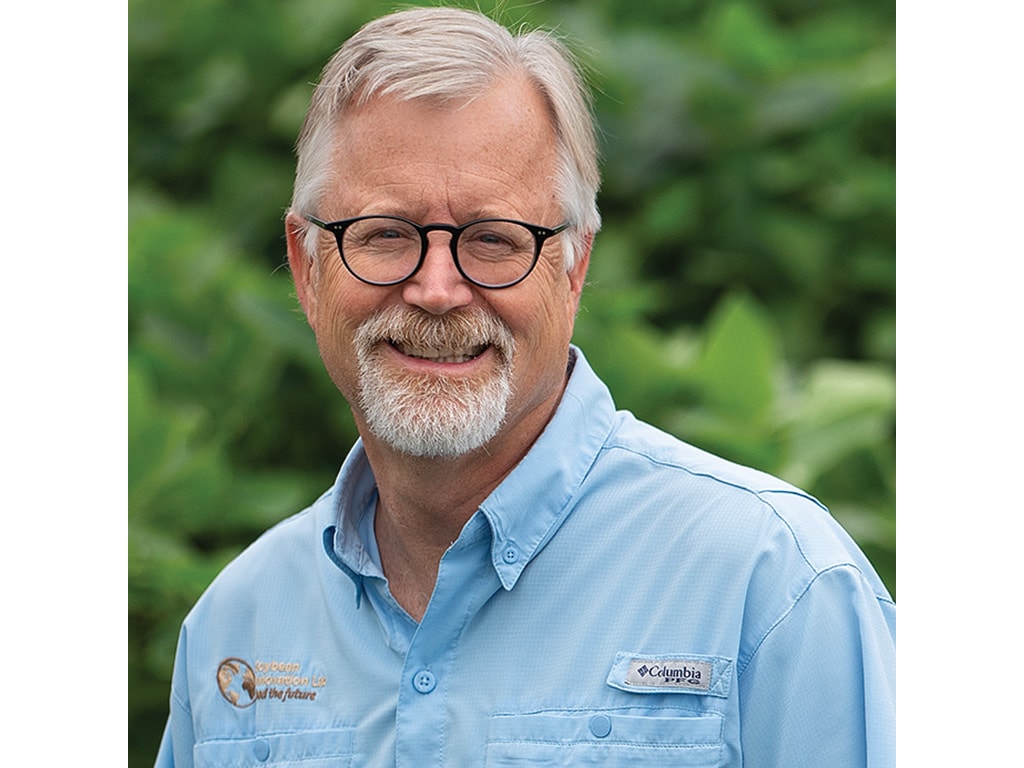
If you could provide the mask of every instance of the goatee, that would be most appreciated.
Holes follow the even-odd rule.
[[[512,389],[513,334],[504,322],[480,308],[461,310],[437,316],[409,307],[389,307],[361,323],[355,339],[359,373],[359,404],[371,432],[396,450],[415,456],[440,458],[460,456],[482,447],[497,434],[504,420]],[[384,363],[379,353],[384,345],[391,345],[406,354],[449,362],[465,362],[492,348],[496,366],[481,377],[447,376],[399,371]]]

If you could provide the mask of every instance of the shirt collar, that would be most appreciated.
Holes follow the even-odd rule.
[[[357,605],[361,598],[364,577],[383,578],[383,573],[364,544],[359,533],[360,521],[370,510],[370,506],[376,497],[376,482],[363,447],[362,440],[358,439],[345,459],[331,492],[325,495],[327,518],[324,533],[324,545],[328,555],[333,562],[352,578],[357,588]]]
[[[512,589],[527,564],[553,536],[570,512],[577,491],[589,471],[612,429],[614,406],[609,392],[590,367],[581,351],[574,347],[569,351],[575,361],[567,386],[553,417],[524,458],[481,505],[481,512],[492,525],[492,563],[505,589]]]
[[[610,393],[591,368],[579,348],[571,347],[573,365],[566,389],[551,420],[524,458],[480,506],[480,512],[491,527],[491,562],[504,588],[510,591],[528,563],[552,537],[571,511],[573,498],[613,428],[614,408]],[[359,522],[376,493],[375,479],[359,439],[344,462],[331,494],[333,511],[330,522],[334,534],[325,535],[325,546],[331,545],[327,554],[361,587],[363,577],[383,577],[358,534]]]

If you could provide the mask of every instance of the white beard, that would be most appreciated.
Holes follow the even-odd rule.
[[[504,421],[512,389],[512,367],[514,340],[511,332],[501,320],[479,308],[436,317],[417,310],[392,307],[373,316],[361,324],[356,336],[356,353],[359,366],[359,405],[373,434],[398,451],[421,457],[448,458],[459,456],[480,448],[497,434]],[[499,367],[486,377],[470,379],[403,373],[381,363],[377,350],[384,344],[393,344],[401,349],[430,350],[430,356],[443,357],[478,354],[487,346],[494,346]]]

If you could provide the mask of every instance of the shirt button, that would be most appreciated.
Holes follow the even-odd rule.
[[[519,557],[519,550],[513,545],[509,544],[503,549],[502,556],[505,563],[511,565],[518,561]]]
[[[432,692],[436,686],[436,678],[430,671],[424,670],[419,672],[414,676],[413,681],[414,688],[420,693],[425,694]]]
[[[595,715],[590,721],[589,726],[593,735],[598,738],[604,738],[608,736],[612,729],[612,724],[610,718],[605,715]]]
[[[253,753],[258,761],[263,762],[268,759],[270,752],[270,746],[265,740],[258,740],[253,745]]]

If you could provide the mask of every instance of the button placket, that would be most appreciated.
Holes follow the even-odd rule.
[[[478,516],[468,522],[459,540],[446,553],[440,563],[430,605],[405,651],[400,690],[398,694],[395,734],[395,765],[399,768],[417,768],[424,765],[441,765],[452,728],[451,710],[446,704],[452,676],[459,677],[453,668],[465,624],[502,585],[495,566],[507,568],[502,559],[505,540],[493,541],[485,518]]]

